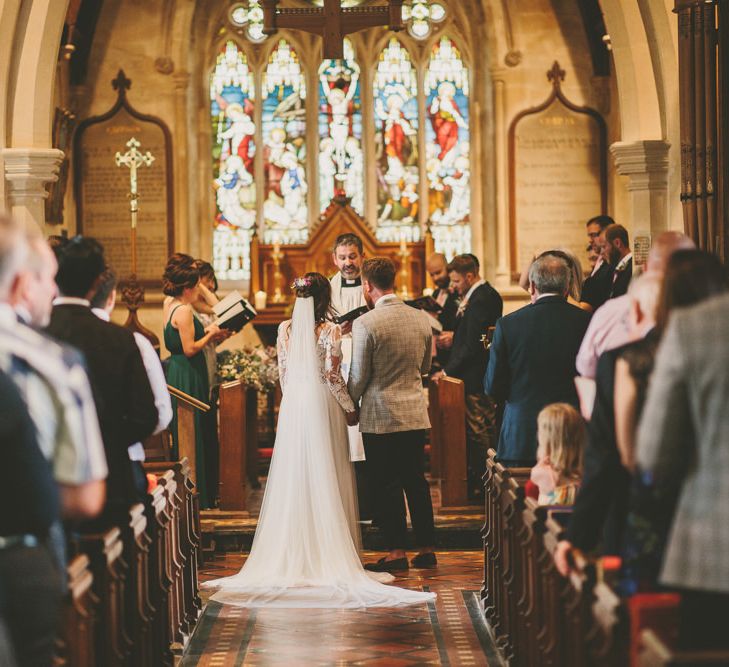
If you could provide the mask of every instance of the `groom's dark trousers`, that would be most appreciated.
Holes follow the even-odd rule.
[[[417,547],[434,547],[434,531],[433,512],[429,486],[424,473],[425,453],[425,430],[414,430],[382,434],[363,433],[363,439],[368,473],[372,486],[376,522],[385,535],[388,550],[406,549],[406,513],[403,491],[407,500]]]

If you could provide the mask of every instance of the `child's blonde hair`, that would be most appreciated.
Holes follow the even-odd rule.
[[[548,458],[554,471],[564,478],[578,478],[582,476],[583,454],[586,438],[586,432],[584,422],[578,411],[567,403],[554,403],[543,408],[538,415],[538,430],[537,434],[538,444],[537,459]]]

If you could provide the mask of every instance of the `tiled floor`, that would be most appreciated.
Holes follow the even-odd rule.
[[[320,665],[357,665],[399,667],[428,664],[453,665],[500,665],[487,629],[478,610],[478,591],[482,577],[482,551],[452,551],[439,553],[439,568],[432,570],[411,570],[408,575],[398,578],[397,584],[409,588],[433,590],[439,595],[433,604],[394,609],[348,610],[301,610],[263,609],[251,610],[225,606],[212,602],[207,605],[182,661],[183,667],[219,667],[231,665],[301,666]],[[246,559],[242,554],[219,555],[203,569],[199,578],[203,581],[235,573]],[[365,560],[372,559],[375,554],[365,554]]]

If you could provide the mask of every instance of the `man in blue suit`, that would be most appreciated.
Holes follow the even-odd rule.
[[[528,270],[532,303],[500,319],[496,326],[484,382],[485,391],[496,401],[506,403],[498,446],[498,458],[507,466],[530,466],[535,463],[537,446],[536,436],[538,412],[547,405],[556,402],[566,402],[578,407],[578,399],[573,379],[576,374],[575,359],[590,318],[588,313],[566,301],[570,278],[570,270],[566,259],[557,251],[542,253]]]

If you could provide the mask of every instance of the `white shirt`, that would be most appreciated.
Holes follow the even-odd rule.
[[[375,308],[380,307],[388,303],[400,299],[397,295],[393,293],[389,293],[382,296],[375,302]]]
[[[457,315],[460,316],[464,313],[467,307],[470,297],[477,288],[486,283],[484,279],[480,279],[472,285],[466,294],[462,299],[460,303],[457,311]]]
[[[141,356],[151,386],[158,415],[158,421],[154,434],[161,432],[168,426],[172,418],[172,409],[170,396],[162,367],[159,358],[150,341],[138,332],[134,332],[134,337]],[[130,459],[137,461],[145,461],[145,455],[142,443],[137,442],[129,446],[128,450]],[[108,322],[110,317],[106,310],[98,308],[92,308],[92,312],[101,319]]]
[[[54,299],[52,303],[53,306],[66,305],[79,305],[87,307],[90,307],[90,301],[86,299],[75,297],[71,297],[59,296]]]
[[[539,294],[535,300],[536,301],[546,297],[559,296],[561,296],[559,294],[555,293],[542,293],[544,294]]]

